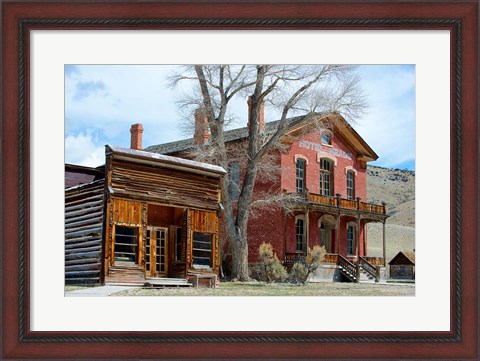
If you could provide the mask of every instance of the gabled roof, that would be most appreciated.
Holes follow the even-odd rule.
[[[185,171],[193,173],[201,174],[213,177],[220,177],[227,173],[223,168],[218,166],[176,157],[144,151],[117,147],[110,145],[106,145],[106,156],[110,155],[117,159],[127,160],[135,163],[146,164]]]
[[[397,255],[389,262],[389,266],[391,264],[400,264],[397,262],[407,262],[402,264],[410,263],[415,266],[415,253],[411,251],[401,251],[397,253]]]
[[[365,141],[351,126],[344,118],[337,113],[317,113],[316,115],[322,118],[332,120],[334,125],[334,129],[350,146],[357,154],[359,160],[370,161],[378,159],[378,156]],[[195,147],[193,138],[155,145],[145,148],[144,151],[162,154],[176,154],[176,153],[190,150]],[[243,127],[223,132],[224,136],[225,142],[239,141],[248,138],[249,127]],[[287,119],[288,125],[288,132],[294,132],[314,124],[306,121],[308,116],[299,116]],[[265,135],[272,135],[277,129],[280,120],[265,123]]]

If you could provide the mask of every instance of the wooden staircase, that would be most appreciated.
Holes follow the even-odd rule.
[[[358,264],[360,267],[360,282],[363,283],[372,283],[379,282],[380,275],[379,270],[379,269],[371,264],[368,260],[361,256],[359,256],[358,259]]]
[[[348,281],[356,283],[357,281],[357,269],[356,265],[351,262],[347,259],[341,255],[339,254],[338,256],[337,265],[340,272]]]
[[[350,282],[369,283],[373,283],[378,282],[379,278],[376,267],[371,264],[364,258],[360,256],[356,265],[344,257],[340,255],[338,255],[337,265],[342,275],[344,275]]]

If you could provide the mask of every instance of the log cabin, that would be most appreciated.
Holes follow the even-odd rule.
[[[66,165],[65,214],[65,284],[145,284],[153,286],[176,285],[216,286],[219,282],[220,254],[218,216],[221,202],[219,183],[226,172],[223,168],[190,160],[146,152],[135,148],[139,147],[132,135],[132,149],[127,149],[106,145],[105,166],[93,168]],[[141,129],[138,125],[131,134],[138,134]]]
[[[303,262],[309,248],[318,245],[325,247],[327,252],[323,265],[313,279],[324,280],[358,282],[362,279],[373,279],[377,282],[385,277],[385,246],[386,242],[385,225],[387,218],[386,205],[367,203],[366,177],[367,163],[378,159],[378,155],[339,113],[323,113],[295,117],[288,120],[288,130],[281,140],[283,147],[269,152],[269,157],[279,172],[263,181],[260,175],[255,183],[254,197],[267,191],[275,195],[295,194],[297,198],[293,206],[285,207],[274,205],[258,211],[255,217],[249,217],[248,226],[249,266],[254,273],[258,257],[258,248],[262,242],[271,243],[278,258],[289,268],[296,262]],[[195,131],[192,138],[147,147],[145,151],[190,159],[195,149],[210,144],[208,123],[204,112],[199,108],[195,113]],[[227,149],[232,149],[228,165],[229,195],[235,205],[245,172],[245,161],[235,151],[248,143],[249,125],[247,127],[224,131],[224,137]],[[383,257],[367,255],[367,225],[371,222],[383,223]],[[258,130],[266,139],[277,130],[278,121],[265,122],[263,105],[260,110]],[[249,98],[248,107],[252,106]]]
[[[415,279],[415,253],[411,251],[400,251],[395,255],[389,263],[390,270],[389,274],[390,278],[395,279],[399,279],[410,280]]]

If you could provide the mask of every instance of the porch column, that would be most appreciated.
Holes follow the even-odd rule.
[[[383,250],[384,266],[386,269],[386,217],[383,221]],[[387,203],[383,202],[382,203],[384,210],[385,215],[386,213],[386,204]]]
[[[306,230],[305,231],[305,253],[308,254],[309,238],[309,208],[307,204],[305,215],[305,226]]]
[[[340,254],[339,249],[340,251],[339,242],[339,235],[340,231],[339,227],[340,223],[340,219],[341,215],[339,214],[338,213],[336,220],[335,228],[336,232],[336,234],[335,239],[336,237],[335,244],[335,252],[336,254]]]
[[[357,218],[356,235],[355,239],[356,243],[356,250],[357,262],[359,262],[360,250],[360,233],[361,217],[359,213],[357,216]]]
[[[383,253],[384,263],[384,267],[386,267],[386,218],[383,222]]]
[[[286,256],[287,250],[287,212],[285,208],[284,208],[283,227],[283,236],[284,246],[283,259],[284,261]]]

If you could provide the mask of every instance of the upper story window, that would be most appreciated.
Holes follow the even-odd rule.
[[[233,200],[237,200],[239,196],[240,192],[240,163],[238,162],[232,162],[229,166],[229,190],[230,198]]]
[[[348,171],[347,172],[347,199],[352,199],[352,201],[355,197],[355,175],[354,171],[350,170]]]
[[[326,196],[332,196],[334,192],[333,189],[333,168],[332,161],[323,157],[320,161],[320,194]]]
[[[331,135],[326,132],[323,132],[321,136],[321,140],[322,144],[332,145],[332,139]]]
[[[302,193],[305,191],[306,183],[306,163],[305,159],[297,158],[296,163],[296,192],[298,193]]]

